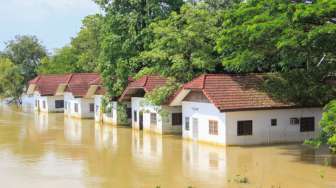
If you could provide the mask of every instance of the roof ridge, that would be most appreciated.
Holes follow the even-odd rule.
[[[74,74],[72,72],[71,74],[70,72],[69,77],[66,81],[66,84],[69,84]]]

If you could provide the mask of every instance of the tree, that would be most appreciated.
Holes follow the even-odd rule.
[[[336,7],[336,1],[321,0],[315,1],[311,4],[307,4],[302,1],[295,2],[287,0],[248,0],[238,6],[223,13],[223,28],[217,41],[216,48],[221,55],[221,58],[224,68],[232,72],[279,72],[277,79],[272,79],[268,81],[267,86],[271,95],[278,97],[282,100],[294,102],[307,106],[320,105],[324,105],[335,95],[335,91],[329,86],[324,85],[321,81],[324,77],[334,72],[336,67],[336,24],[330,21],[335,17]]]
[[[139,53],[148,48],[148,44],[151,40],[152,36],[145,29],[154,21],[166,18],[172,11],[179,11],[180,6],[183,4],[183,0],[113,0],[96,0],[95,2],[101,6],[105,12],[105,14],[102,29],[100,65],[100,70],[103,76],[103,79],[111,96],[119,96],[126,85],[128,76],[133,74],[141,70],[142,66],[132,58],[137,57]]]
[[[23,77],[24,78],[24,82],[27,82],[36,76],[37,70],[37,68],[42,58],[46,57],[47,53],[45,48],[38,39],[34,36],[16,36],[15,39],[8,42],[7,41],[5,49],[1,55],[9,59],[17,66],[19,71]]]
[[[138,64],[143,67],[139,74],[159,73],[163,75],[176,78],[178,81],[183,83],[189,81],[196,76],[202,73],[211,72],[223,72],[222,66],[220,65],[218,55],[214,49],[216,36],[219,30],[220,23],[219,19],[218,12],[210,10],[208,5],[203,3],[199,3],[195,5],[190,4],[186,4],[181,8],[180,13],[174,12],[166,19],[155,22],[152,23],[148,29],[153,35],[153,39],[149,46],[148,50],[142,51],[137,59]]]
[[[13,101],[20,102],[20,99],[23,92],[24,78],[20,73],[20,68],[11,61],[10,59],[6,58],[0,58],[0,96],[4,98],[8,97],[13,99]]]
[[[37,71],[42,74],[61,73],[86,72],[98,72],[98,61],[100,50],[100,29],[102,25],[101,21],[102,17],[99,15],[92,15],[86,17],[82,22],[82,26],[80,31],[76,37],[72,38],[70,45],[64,47],[60,49],[56,50],[55,54],[49,57],[45,57],[42,61]]]
[[[72,47],[66,46],[62,48],[55,51],[57,52],[52,56],[43,58],[38,68],[38,73],[41,74],[59,74],[68,73],[81,72],[83,71],[82,67],[77,64],[78,60],[78,56],[76,55],[75,51]]]
[[[316,1],[312,4],[301,3],[294,3],[288,0],[248,0],[236,8],[225,12],[223,17],[224,21],[223,28],[217,43],[217,50],[222,54],[222,62],[225,67],[232,71],[245,72],[285,71],[299,68],[308,69],[315,69],[320,62],[321,58],[325,56],[324,63],[329,64],[334,63],[336,56],[335,52],[336,44],[336,25],[329,21],[335,17],[336,5],[336,1],[320,0]]]

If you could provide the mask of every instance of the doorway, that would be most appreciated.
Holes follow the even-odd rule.
[[[143,130],[143,113],[141,110],[139,113],[139,129],[142,130]]]
[[[192,121],[193,138],[194,140],[198,140],[198,119],[197,118],[193,118]]]

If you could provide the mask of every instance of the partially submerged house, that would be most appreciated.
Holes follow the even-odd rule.
[[[277,143],[296,142],[315,137],[319,132],[319,122],[321,118],[322,111],[322,107],[309,107],[297,106],[293,104],[277,101],[272,98],[261,89],[264,77],[258,74],[240,75],[216,74],[207,74],[198,77],[183,86],[181,90],[169,104],[173,106],[182,106],[183,118],[183,137],[189,139],[205,142],[227,145],[241,145],[260,144]]]
[[[57,94],[61,94],[64,95],[64,111],[65,115],[72,117],[79,118],[94,118],[94,114],[95,110],[93,94],[94,91],[90,90],[90,83],[99,78],[99,74],[95,73],[75,73],[71,74],[66,84],[60,86]]]
[[[64,99],[63,95],[57,95],[57,89],[58,91],[60,85],[65,84],[66,84],[69,78],[70,78],[70,74],[65,74],[67,75],[61,74],[63,75],[42,75],[38,76],[29,82],[28,85],[27,95],[32,96],[34,96],[33,97],[35,101],[34,109],[37,111],[46,112],[63,112],[64,110]]]
[[[143,130],[147,131],[154,132],[161,134],[181,133],[182,129],[182,111],[180,106],[172,107],[167,104],[163,104],[158,106],[149,103],[144,99],[145,94],[150,92],[157,88],[164,86],[167,82],[166,78],[159,76],[145,76],[141,78],[130,83],[123,93],[119,100],[121,102],[131,102],[132,126],[135,129]]]
[[[117,97],[112,98],[110,99],[104,98],[104,97],[106,93],[106,89],[103,87],[101,78],[99,78],[91,83],[90,84],[90,89],[88,90],[95,91],[94,95],[95,107],[95,121],[98,122],[102,122],[104,123],[116,125],[122,123],[126,124],[130,124],[131,122],[131,103],[126,101],[127,102],[123,102],[123,106],[124,104],[126,108],[126,122],[122,122],[120,117],[118,117],[118,102]],[[132,78],[128,78],[128,83],[130,83],[133,81]],[[103,100],[105,100],[105,104],[103,104]],[[101,105],[105,105],[104,107]]]

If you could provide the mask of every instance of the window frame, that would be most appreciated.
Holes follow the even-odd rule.
[[[209,135],[217,136],[219,135],[219,131],[218,122],[217,120],[209,120],[208,123]]]
[[[272,118],[271,121],[271,125],[272,127],[276,127],[278,124],[278,122],[276,118]]]
[[[74,112],[77,113],[79,112],[79,104],[78,103],[74,103]]]
[[[181,112],[179,113],[172,113],[171,118],[172,122],[172,126],[181,126],[183,122],[183,116]]]
[[[55,108],[58,109],[64,108],[64,100],[55,100]]]
[[[132,108],[127,107],[126,110],[126,114],[128,119],[131,119],[132,117]]]
[[[185,129],[186,131],[190,131],[190,117],[186,117],[185,118],[184,117],[185,121],[184,125],[185,123]]]
[[[315,117],[301,117],[300,120],[300,132],[315,132]],[[303,125],[303,123],[313,123],[311,124],[307,124]],[[308,121],[311,120],[311,122]],[[311,126],[313,127],[308,127]]]
[[[253,120],[239,120],[241,121],[237,121],[237,136],[252,136],[253,134]],[[245,127],[248,126],[248,128]]]
[[[137,111],[138,110],[134,110],[133,113],[133,120],[134,122],[138,122]]]
[[[94,104],[95,103],[89,103],[89,112],[91,113],[95,112],[94,107],[95,109]]]

